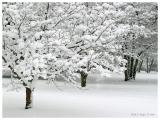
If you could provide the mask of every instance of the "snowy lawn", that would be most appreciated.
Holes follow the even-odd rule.
[[[63,82],[57,82],[58,88],[53,85],[47,85],[45,80],[41,80],[37,81],[37,87],[34,93],[34,104],[33,102],[34,107],[32,109],[24,110],[25,102],[25,89],[20,90],[19,92],[13,91],[7,91],[8,88],[3,88],[3,117],[157,117],[157,77],[157,73],[153,72],[149,74],[143,72],[137,74],[136,80],[132,80],[127,82],[123,81],[123,75],[115,74],[110,78],[99,77],[96,75],[89,76],[87,83],[87,89],[79,89],[68,84]],[[9,78],[3,79],[3,83],[9,81]]]

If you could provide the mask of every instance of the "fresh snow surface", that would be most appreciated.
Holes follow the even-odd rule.
[[[33,108],[25,110],[24,108],[25,104],[25,89],[18,90],[20,92],[14,91],[6,91],[9,89],[3,86],[3,117],[146,117],[157,117],[157,81],[158,77],[156,71],[149,74],[142,72],[137,74],[136,80],[132,80],[127,82],[123,81],[124,77],[122,74],[115,74],[109,78],[98,77],[100,76],[95,74],[89,76],[87,83],[87,89],[80,89],[73,86],[65,82],[56,82],[58,87],[55,87],[55,85],[48,85],[45,80],[41,80],[37,81],[37,87],[33,94],[34,103],[33,101]],[[8,78],[3,79],[3,83],[9,82]]]

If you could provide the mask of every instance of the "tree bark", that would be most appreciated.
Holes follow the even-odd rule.
[[[125,80],[123,81],[128,81],[129,80],[128,75],[128,70],[125,70]]]
[[[137,69],[138,63],[138,59],[136,59],[135,62],[133,70],[133,79],[135,80]]]
[[[149,73],[151,70],[152,66],[154,62],[154,59],[152,59],[150,64],[149,67]]]
[[[32,108],[32,90],[30,88],[26,88],[26,104],[25,109],[27,109]]]
[[[88,74],[83,71],[80,72],[81,76],[81,87],[86,87],[86,81]]]
[[[128,64],[127,68],[128,74],[128,80],[130,80],[131,67],[131,56],[128,55]]]
[[[125,74],[125,78],[124,81],[128,81],[129,79],[129,78],[128,74],[129,76],[128,72],[128,68],[129,64],[128,66],[129,62],[129,56],[128,55],[124,55],[124,59],[127,60],[126,67],[125,65],[126,69],[124,73]]]
[[[129,79],[132,79],[133,77],[133,69],[134,63],[134,59],[135,58],[131,57],[130,66],[130,72],[129,77],[130,75]]]

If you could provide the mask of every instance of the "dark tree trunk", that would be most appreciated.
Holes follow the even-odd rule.
[[[81,87],[86,87],[86,81],[88,74],[83,71],[80,72],[81,76]]]
[[[135,79],[137,67],[138,65],[138,59],[133,59],[135,58],[128,55],[124,55],[124,59],[126,59],[128,61],[126,65],[126,69],[124,73],[125,75],[125,81],[126,81],[130,80],[134,78]]]
[[[131,67],[131,56],[128,55],[128,64],[127,68],[128,74],[128,80],[130,80]]]
[[[125,80],[123,81],[128,81],[129,79],[128,69],[129,67],[129,56],[128,55],[124,55],[124,59],[127,60],[126,67],[125,65],[126,69],[124,73],[125,75]]]
[[[128,81],[129,80],[128,76],[128,72],[129,71],[125,70],[125,81]]]
[[[139,65],[138,72],[140,72],[142,67],[143,61],[144,60],[140,61]]]
[[[154,62],[154,59],[152,59],[150,64],[149,67],[149,73],[151,70],[152,66]]]
[[[137,69],[138,63],[138,59],[136,59],[135,62],[133,70],[133,79],[135,80]]]
[[[26,104],[25,109],[28,109],[32,107],[32,90],[30,88],[26,88]]]
[[[130,78],[128,79],[132,79],[133,77],[133,72],[134,62],[134,58],[133,57],[129,58],[131,59],[130,63],[131,61],[130,66],[130,75],[129,73]]]

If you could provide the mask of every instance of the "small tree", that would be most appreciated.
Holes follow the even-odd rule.
[[[31,25],[31,20],[29,14],[28,14],[30,11],[29,7],[31,7],[26,3],[27,4],[21,3],[15,3],[17,4],[11,3],[4,3],[3,6],[3,54],[2,59],[3,57],[3,63],[8,67],[9,67],[12,73],[16,79],[16,81],[18,80],[26,89],[26,109],[31,108],[32,100],[32,92],[34,88],[34,81],[36,81],[40,75],[41,70],[44,66],[43,62],[43,58],[40,52],[39,52],[43,46],[43,43],[34,39],[34,32],[32,31],[27,31],[32,28]]]

